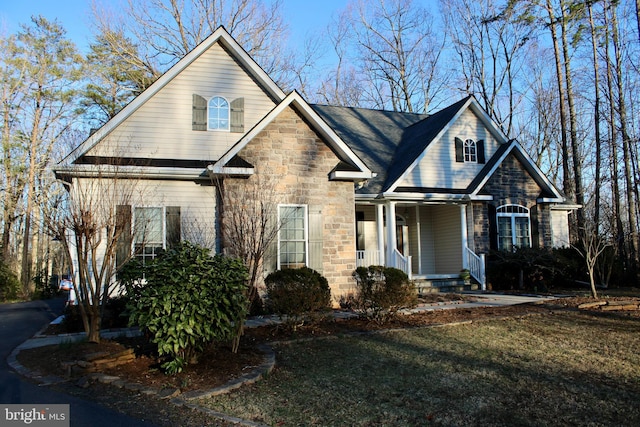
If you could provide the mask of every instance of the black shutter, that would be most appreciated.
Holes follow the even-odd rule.
[[[116,231],[118,234],[118,238],[116,246],[116,269],[118,269],[124,265],[129,259],[131,255],[131,245],[132,241],[131,230],[131,226],[132,210],[130,205],[116,205]]]
[[[181,233],[180,210],[180,206],[170,206],[166,208],[166,243],[167,249],[173,248],[179,244],[181,240]]]
[[[244,98],[238,98],[231,102],[230,107],[230,132],[243,133],[244,131]]]
[[[486,163],[485,162],[485,161],[484,140],[480,140],[476,142],[476,147],[477,163],[482,164]]]
[[[192,94],[192,130],[197,131],[207,131],[207,103],[206,99],[196,94]]]
[[[456,137],[455,140],[455,154],[456,162],[464,162],[464,154],[463,149],[464,145],[462,140],[461,139]]]

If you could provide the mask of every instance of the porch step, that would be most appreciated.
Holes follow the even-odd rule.
[[[432,293],[453,293],[467,291],[478,290],[479,288],[478,284],[473,281],[467,285],[463,279],[453,279],[420,279],[414,281],[418,294],[421,295]]]

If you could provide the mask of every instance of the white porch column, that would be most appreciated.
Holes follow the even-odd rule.
[[[469,269],[469,264],[466,250],[468,246],[467,220],[466,205],[462,204],[464,205],[460,205],[461,228],[462,240],[462,269]]]
[[[384,233],[384,205],[378,204],[376,207],[376,215],[377,235],[379,259],[379,265],[385,265],[385,256]]]
[[[396,267],[395,262],[394,250],[396,246],[397,239],[396,234],[396,202],[388,201],[385,206],[386,210],[387,240],[387,266],[392,267]]]

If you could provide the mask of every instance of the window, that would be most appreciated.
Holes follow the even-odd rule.
[[[455,162],[485,164],[484,140],[475,141],[472,139],[463,140],[457,137],[455,139]]]
[[[208,130],[229,130],[230,126],[229,114],[230,114],[228,101],[221,97],[214,97],[208,101]]]
[[[498,247],[499,250],[512,250],[517,247],[531,247],[530,226],[530,221],[529,210],[525,207],[518,205],[503,205],[497,209]]]
[[[477,162],[476,142],[471,139],[468,139],[464,141],[464,161],[467,162]]]
[[[134,244],[135,256],[143,263],[153,260],[160,252],[164,247],[165,226],[163,207],[135,207],[134,212]]]
[[[303,205],[284,205],[279,207],[279,215],[280,225],[278,247],[278,269],[293,268],[299,268],[307,265],[307,208]]]

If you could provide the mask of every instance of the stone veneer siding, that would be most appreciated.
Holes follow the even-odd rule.
[[[530,211],[532,242],[532,247],[552,247],[551,225],[550,218],[550,207],[546,204],[537,204],[537,199],[541,197],[542,189],[529,174],[515,155],[511,154],[503,162],[484,186],[482,193],[492,195],[495,199],[490,202],[473,202],[474,243],[477,253],[488,253],[490,249],[490,227],[491,221],[495,222],[495,218],[490,218],[489,205],[493,205],[494,209],[506,204],[515,204],[527,207]]]
[[[339,162],[338,157],[293,108],[288,107],[271,123],[240,151],[239,156],[255,167],[255,175],[264,174],[275,174],[278,178],[276,189],[279,204],[300,204],[308,206],[309,213],[321,211],[323,220],[323,234],[322,273],[328,280],[334,300],[353,288],[352,273],[355,268],[355,216],[354,183],[347,181],[329,181],[329,174]],[[237,185],[241,180],[234,179]],[[247,180],[257,179],[253,176]]]

